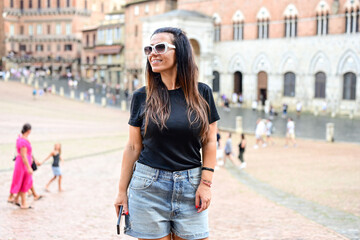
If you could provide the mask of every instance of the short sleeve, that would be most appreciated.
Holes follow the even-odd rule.
[[[20,149],[24,147],[27,147],[26,141],[24,139],[20,138],[17,140],[17,148]]]
[[[141,127],[142,125],[142,118],[141,111],[142,113],[142,108],[145,102],[145,97],[143,93],[142,93],[138,90],[139,91],[135,91],[132,98],[130,108],[130,118],[128,122],[129,125],[136,127]]]
[[[209,105],[210,111],[209,115],[208,113],[209,124],[219,120],[220,118],[220,117],[217,111],[213,95],[212,91],[210,87],[203,83],[202,82],[200,86],[199,84],[199,89],[201,93],[202,91],[202,95]],[[202,89],[202,90],[200,89],[201,87]]]

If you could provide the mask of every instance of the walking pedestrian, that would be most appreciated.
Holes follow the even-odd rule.
[[[295,134],[295,124],[292,118],[289,118],[288,121],[287,125],[287,129],[286,140],[285,147],[287,147],[290,140],[292,142],[294,147],[296,147]]]
[[[266,137],[267,135],[266,143],[269,144],[271,143],[273,145],[275,144],[272,138],[272,134],[274,130],[274,127],[272,121],[269,119],[267,119],[266,124]]]
[[[219,132],[219,130],[217,130],[217,147],[216,156],[217,164],[218,166],[222,166],[224,165],[223,156],[223,151],[221,147],[221,136]]]
[[[286,118],[287,114],[288,105],[285,103],[283,105],[282,111],[283,109],[283,113],[282,117],[285,118]]]
[[[31,166],[33,161],[32,156],[32,149],[31,144],[28,138],[31,132],[31,125],[27,123],[23,125],[21,133],[22,133],[17,140],[16,145],[17,150],[17,154],[15,162],[15,166],[13,174],[12,184],[11,185],[10,194],[8,201],[11,202],[12,200],[10,197],[18,194],[21,199],[20,208],[23,209],[28,209],[32,207],[28,204],[26,198],[26,194],[28,190],[32,188],[33,184],[32,173],[33,175],[33,170]],[[16,197],[13,201],[15,204],[18,203]]]
[[[239,169],[247,168],[246,167],[246,163],[244,159],[244,154],[246,146],[246,141],[245,136],[242,132],[241,137],[241,141],[239,145],[239,158],[241,162],[241,166],[240,164]]]
[[[224,164],[225,166],[227,159],[230,159],[230,161],[234,162],[233,159],[232,142],[232,135],[233,134],[229,133],[228,138],[225,145],[224,152],[225,150]]]
[[[302,105],[301,101],[298,101],[296,105],[296,110],[298,118],[299,117],[301,113],[302,109]]]
[[[45,188],[46,191],[49,191],[49,187],[52,182],[56,180],[57,176],[58,178],[58,188],[59,192],[63,191],[62,186],[61,188],[62,177],[62,173],[60,167],[60,160],[63,165],[63,160],[61,156],[61,145],[62,144],[58,143],[54,145],[54,150],[40,163],[42,164],[50,158],[52,157],[53,158],[52,169],[54,176],[54,177],[50,179]]]
[[[155,31],[150,40],[150,45],[143,48],[147,59],[146,75],[147,85],[136,90],[133,95],[130,111],[129,130],[129,139],[123,154],[121,173],[118,194],[114,203],[117,215],[122,204],[125,217],[125,234],[141,239],[159,239],[163,240],[178,239],[208,239],[209,234],[208,223],[208,210],[211,200],[211,186],[214,169],[216,162],[216,122],[219,118],[210,86],[197,82],[198,70],[189,40],[181,29],[175,28],[160,28]],[[199,149],[202,148],[202,162]]]
[[[263,147],[266,147],[266,144],[263,139],[263,135],[265,134],[266,130],[266,126],[263,120],[259,118],[257,121],[256,125],[255,134],[256,140],[256,144],[254,145],[254,149],[256,149],[258,148],[261,143]]]

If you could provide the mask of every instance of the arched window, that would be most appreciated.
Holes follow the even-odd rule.
[[[354,73],[350,72],[344,74],[343,89],[343,99],[346,100],[355,100],[356,96],[356,76]]]
[[[285,27],[284,36],[288,38],[289,37],[296,37],[297,35],[297,20],[298,12],[296,8],[293,4],[289,4],[286,9],[284,13],[285,19]]]
[[[244,17],[242,13],[238,9],[234,15],[232,21],[233,19],[233,40],[243,40],[244,28]]]
[[[284,96],[293,97],[295,96],[295,81],[296,77],[294,73],[292,72],[286,72],[284,76]]]
[[[345,32],[349,34],[350,33],[355,33],[359,32],[359,23],[360,9],[360,5],[359,1],[349,0],[347,0],[346,4],[345,5]]]
[[[315,74],[315,98],[325,98],[326,86],[326,74],[323,72],[319,72]]]
[[[220,86],[220,76],[219,72],[215,71],[213,71],[213,92],[219,92]]]
[[[262,7],[259,11],[257,15],[257,21],[258,35],[258,39],[265,39],[269,38],[269,28],[270,16],[269,12],[266,8]]]
[[[327,2],[323,0],[321,1],[320,1],[316,9],[316,13],[317,25],[316,24],[317,30],[317,35],[326,35],[328,34],[329,20],[329,16],[330,8]]]
[[[90,64],[90,57],[86,57],[86,64]]]
[[[93,64],[96,64],[97,59],[95,55],[93,58]]]
[[[220,16],[216,13],[213,15],[214,25],[214,41],[217,42],[221,40],[221,20]]]

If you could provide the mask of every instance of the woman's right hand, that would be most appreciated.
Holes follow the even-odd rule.
[[[33,169],[31,167],[28,169],[28,172],[31,176],[33,173]]]
[[[117,216],[119,216],[120,205],[124,206],[123,207],[123,212],[122,214],[128,215],[128,200],[127,193],[126,191],[124,192],[119,192],[115,200],[114,204],[116,211]]]

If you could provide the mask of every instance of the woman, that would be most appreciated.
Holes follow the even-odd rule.
[[[208,239],[208,215],[207,210],[211,200],[211,186],[214,168],[216,164],[216,121],[219,120],[211,90],[207,85],[197,82],[198,70],[195,63],[190,42],[182,30],[175,28],[162,28],[155,31],[150,40],[150,45],[143,49],[147,57],[147,67],[146,72],[147,86],[141,88],[134,92],[131,106],[131,113],[129,123],[129,139],[123,154],[122,165],[118,196],[115,201],[115,207],[118,215],[119,206],[123,204],[123,211],[125,215],[125,233],[140,239],[158,239],[162,240],[179,239]],[[202,148],[202,162],[199,148]]]
[[[12,182],[11,188],[10,192],[11,196],[18,193],[21,199],[20,207],[23,209],[28,209],[32,207],[27,204],[26,197],[26,193],[32,188],[33,182],[32,176],[33,170],[31,166],[33,161],[32,154],[32,148],[28,138],[31,132],[31,125],[27,123],[23,127],[21,132],[22,134],[17,140],[16,144],[17,152],[17,156],[15,161],[15,165]],[[17,199],[13,200],[16,204]]]

